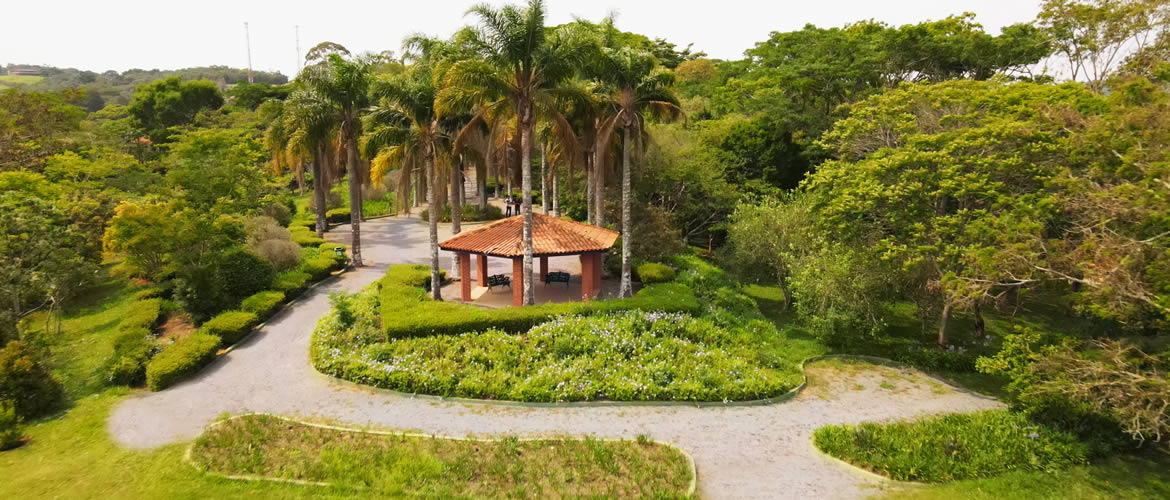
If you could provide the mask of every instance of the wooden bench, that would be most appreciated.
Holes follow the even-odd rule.
[[[494,275],[490,275],[487,280],[489,291],[494,287],[499,286],[506,286],[510,288],[511,284],[511,280],[507,275],[501,274]]]
[[[551,283],[564,283],[568,288],[569,284],[570,277],[569,273],[563,272],[550,272],[545,275],[544,282],[546,286]]]

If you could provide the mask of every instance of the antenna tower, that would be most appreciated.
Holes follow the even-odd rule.
[[[299,35],[299,25],[295,25],[296,47],[296,66],[298,74],[301,68],[303,70],[303,58],[301,54],[301,49]]]
[[[247,79],[249,84],[254,83],[252,65],[252,60],[250,46],[250,38],[249,27],[248,22],[244,22],[245,33],[248,63],[248,68]]]

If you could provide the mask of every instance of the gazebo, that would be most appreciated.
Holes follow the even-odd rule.
[[[615,244],[620,233],[600,227],[562,219],[533,212],[533,257],[539,259],[539,279],[543,281],[548,274],[548,256],[580,255],[582,282],[582,300],[591,300],[601,290],[601,256]],[[511,285],[514,306],[523,306],[523,216],[519,215],[492,222],[459,234],[439,244],[440,249],[456,253],[461,283],[461,299],[466,302],[471,302],[470,260],[473,254],[477,256],[477,274],[479,286],[488,286],[488,256],[512,260],[512,271]]]

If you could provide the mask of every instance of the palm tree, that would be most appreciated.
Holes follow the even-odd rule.
[[[309,156],[311,161],[314,201],[316,216],[316,230],[318,237],[322,237],[327,226],[326,215],[326,193],[329,186],[326,162],[331,155],[327,151],[331,148],[335,127],[334,115],[330,111],[330,107],[325,98],[313,90],[298,84],[298,88],[291,93],[284,108],[284,128],[288,131],[285,149],[287,154],[294,157]]]
[[[619,298],[632,296],[631,272],[630,265],[633,238],[631,208],[631,172],[633,165],[630,158],[632,142],[637,141],[641,145],[647,115],[662,120],[672,120],[682,115],[678,99],[673,91],[674,75],[667,69],[658,67],[655,57],[647,51],[625,47],[617,49],[604,48],[599,72],[616,88],[617,111],[611,119],[622,130],[622,265]],[[614,135],[610,132],[602,139],[607,141]]]
[[[519,150],[521,166],[524,253],[523,262],[523,303],[533,305],[532,284],[532,260],[531,152],[533,125],[538,115],[556,121],[559,133],[571,135],[571,129],[557,111],[562,104],[559,85],[573,76],[588,52],[589,46],[576,38],[570,30],[561,29],[550,32],[545,28],[545,6],[543,0],[530,0],[524,8],[510,5],[497,9],[485,4],[473,6],[468,12],[479,17],[479,25],[467,31],[466,43],[481,57],[457,62],[445,73],[443,90],[439,94],[440,111],[495,113],[498,108],[508,106],[513,109],[520,138]]]
[[[429,65],[420,62],[410,67],[407,73],[391,80],[374,83],[372,94],[377,101],[366,118],[367,133],[364,139],[366,152],[378,152],[373,163],[373,172],[384,172],[388,165],[399,164],[403,166],[400,175],[400,192],[409,192],[409,172],[415,165],[424,165],[429,186],[428,201],[432,296],[436,300],[441,300],[438,236],[439,205],[436,200],[443,187],[439,180],[439,161],[447,159],[448,136],[435,111],[436,90]]]
[[[342,55],[344,48],[323,56],[321,63],[305,68],[297,79],[327,106],[327,111],[336,127],[337,137],[340,147],[339,153],[344,154],[350,193],[351,254],[353,266],[363,266],[360,241],[360,223],[362,211],[362,201],[361,184],[363,180],[359,161],[357,140],[361,133],[361,115],[369,104],[369,94],[372,77],[373,62],[365,58],[348,58]]]

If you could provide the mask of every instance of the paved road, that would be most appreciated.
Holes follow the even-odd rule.
[[[877,481],[819,455],[811,447],[810,432],[823,424],[893,419],[940,412],[971,411],[999,406],[995,401],[961,392],[918,389],[893,392],[881,389],[863,373],[857,379],[835,380],[841,394],[829,400],[803,395],[788,403],[756,407],[696,408],[686,406],[531,408],[445,403],[402,397],[339,383],[315,372],[308,359],[308,346],[315,323],[328,309],[328,293],[339,290],[355,291],[381,277],[389,263],[426,263],[428,258],[426,227],[412,218],[388,218],[363,224],[363,247],[368,266],[324,282],[273,318],[256,334],[191,379],[161,392],[141,392],[116,407],[107,427],[117,441],[125,446],[143,448],[192,439],[220,414],[252,411],[334,419],[355,425],[374,425],[452,436],[509,434],[525,436],[558,435],[632,438],[642,434],[679,445],[693,455],[698,466],[700,493],[709,498],[855,498],[873,494]],[[333,230],[332,239],[340,240],[348,235],[345,227]]]

